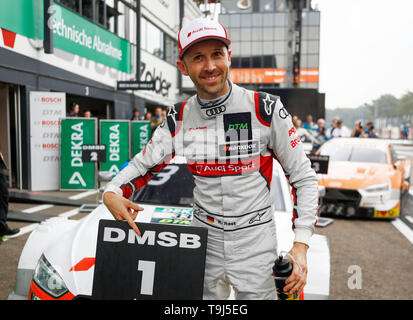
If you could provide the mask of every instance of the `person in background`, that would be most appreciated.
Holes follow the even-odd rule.
[[[5,174],[2,170],[9,170],[6,164],[1,151],[0,152],[0,243],[4,242],[4,237],[16,234],[21,230],[19,229],[12,229],[8,226],[7,221],[8,208],[9,198],[8,187]]]
[[[303,124],[303,128],[304,128],[311,131],[310,132],[314,135],[318,134],[317,133],[317,124],[314,123],[312,115],[308,114],[310,115],[307,115],[306,120]]]
[[[148,113],[147,111],[144,117],[144,120],[151,121],[152,115],[152,113],[148,111]]]
[[[138,108],[134,108],[133,113],[133,114],[130,120],[143,120],[143,119],[140,115],[139,109]]]
[[[373,122],[368,122],[366,125],[366,129],[364,130],[366,137],[371,138],[379,138],[379,137],[374,130],[374,126]]]
[[[337,128],[337,123],[339,119],[339,116],[338,118],[337,116],[332,119],[331,126],[327,129],[326,134],[327,138],[329,139],[333,138],[333,134],[334,132]]]
[[[151,126],[152,132],[162,123],[163,119],[163,114],[162,116],[163,108],[159,106],[160,107],[156,107],[154,116],[152,116],[151,121]]]
[[[325,119],[323,118],[319,118],[317,121],[317,125],[318,129],[323,128],[325,128]]]
[[[323,131],[323,135],[328,139],[326,136],[325,119],[321,118],[320,117],[317,121],[317,132],[316,137],[318,136],[321,130]]]
[[[340,118],[336,123],[336,127],[334,131],[332,131],[332,133],[331,138],[338,137],[350,137],[350,133],[349,129],[345,126],[344,127],[343,122]]]
[[[302,121],[301,119],[297,119],[296,122],[296,130],[297,134],[302,142],[311,142],[313,146],[316,145],[320,145],[319,141],[312,135],[311,130],[306,129],[303,127],[302,126]]]
[[[295,127],[297,127],[297,123],[296,123],[298,119],[299,119],[297,115],[293,115],[292,118],[292,122]]]
[[[76,102],[72,102],[69,106],[69,111],[66,116],[69,117],[78,117],[79,115],[80,108],[78,103]]]
[[[401,134],[401,139],[408,139],[411,127],[410,120],[405,120],[401,126],[401,130],[400,128]]]
[[[317,136],[315,137],[318,142],[318,143],[313,144],[313,146],[312,153],[316,153],[318,150],[328,139],[326,135],[326,129],[323,125],[322,127],[319,127],[317,132]]]
[[[356,137],[363,138],[367,137],[367,136],[364,131],[361,120],[357,120],[359,121],[356,121],[355,126],[351,134],[351,137]]]
[[[88,109],[84,111],[83,116],[83,117],[90,118],[92,117],[92,113],[90,109]]]

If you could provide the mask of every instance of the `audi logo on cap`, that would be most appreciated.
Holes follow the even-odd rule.
[[[217,115],[226,111],[226,107],[227,106],[223,105],[221,106],[220,106],[212,108],[206,110],[206,115],[208,116],[212,116]]]

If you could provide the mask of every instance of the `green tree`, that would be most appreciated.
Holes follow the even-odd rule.
[[[386,94],[381,96],[377,99],[373,100],[373,104],[372,102],[374,112],[373,114],[374,118],[392,117],[396,117],[398,115],[397,108],[399,101],[396,97],[390,94]]]
[[[399,116],[408,115],[409,115],[413,114],[413,92],[409,91],[400,98],[397,105],[397,112]]]

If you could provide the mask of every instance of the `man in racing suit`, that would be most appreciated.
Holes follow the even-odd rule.
[[[234,287],[237,299],[276,299],[276,294],[272,270],[276,255],[276,231],[271,208],[272,200],[270,191],[273,157],[278,160],[287,174],[297,200],[297,211],[293,219],[295,241],[290,253],[301,266],[302,274],[295,262],[292,275],[287,279],[285,291],[300,293],[305,285],[307,273],[306,252],[315,227],[318,196],[316,176],[304,151],[289,115],[278,97],[265,93],[251,91],[238,86],[227,79],[231,52],[228,48],[230,42],[222,25],[206,19],[197,19],[183,27],[179,34],[180,58],[177,63],[182,73],[190,76],[197,89],[197,94],[186,101],[171,106],[163,123],[158,127],[148,145],[107,185],[103,196],[105,204],[117,220],[126,220],[139,235],[139,230],[133,221],[142,208],[128,200],[134,192],[146,184],[151,177],[161,171],[175,155],[185,156],[190,170],[195,179],[193,218],[192,225],[208,228],[207,256],[204,283],[204,299],[222,299],[228,296],[229,283]]]

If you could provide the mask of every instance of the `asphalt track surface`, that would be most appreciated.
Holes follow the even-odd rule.
[[[413,300],[413,190],[403,196],[401,217],[393,221],[335,219],[333,223],[325,227],[317,227],[316,233],[326,235],[329,240],[331,259],[330,300],[367,300],[378,299]],[[22,233],[0,244],[0,300],[6,299],[14,287],[16,273],[18,262],[21,252],[30,233],[36,225],[31,223],[16,222],[10,221],[9,225],[13,228],[22,228]],[[67,214],[72,219],[79,219],[85,216],[85,213],[77,213],[77,207],[56,205],[52,206],[43,206],[35,204],[9,203],[9,210],[41,210],[37,213],[52,215]],[[396,149],[413,162],[413,146],[401,146]],[[79,192],[45,192],[41,194],[68,198],[79,194]],[[82,193],[85,200],[96,201],[96,194]],[[352,286],[356,272],[361,280],[356,287]]]

